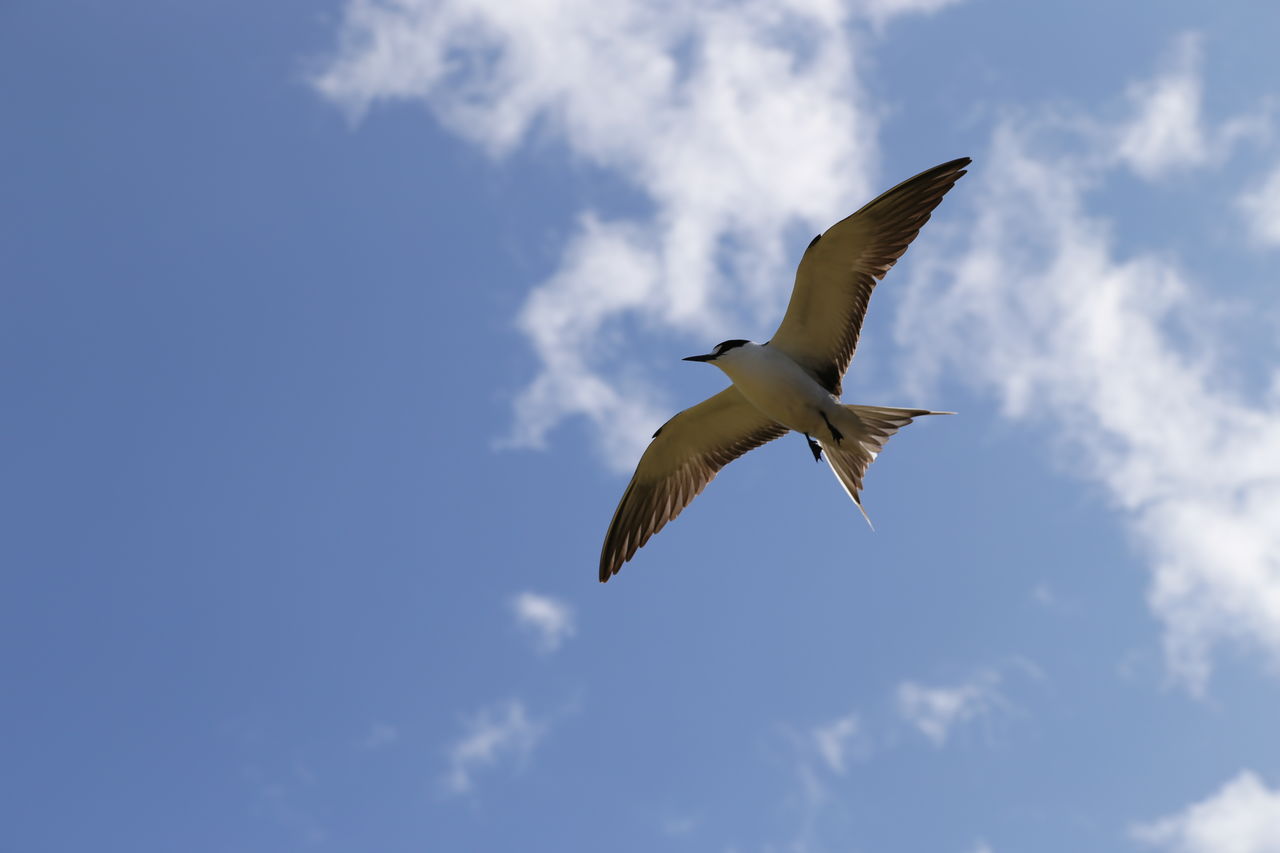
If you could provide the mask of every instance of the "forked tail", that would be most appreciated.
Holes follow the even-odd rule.
[[[844,438],[838,443],[829,439],[821,442],[828,464],[869,525],[871,522],[860,500],[864,474],[891,436],[918,417],[933,415],[947,415],[953,412],[940,412],[918,409],[854,405],[844,405],[845,409],[853,416],[840,425]]]

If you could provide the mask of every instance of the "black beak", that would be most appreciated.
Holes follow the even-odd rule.
[[[708,362],[713,361],[717,356],[713,354],[704,354],[702,355],[697,355],[684,358],[681,360],[697,362]]]

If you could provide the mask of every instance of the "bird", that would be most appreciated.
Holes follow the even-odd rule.
[[[733,381],[726,389],[672,417],[654,433],[612,517],[601,551],[598,580],[606,583],[655,534],[680,513],[728,463],[751,450],[793,431],[803,434],[816,463],[824,457],[843,488],[870,525],[860,497],[865,472],[891,436],[920,416],[954,414],[923,409],[841,404],[843,377],[853,357],[872,290],[910,245],[949,189],[964,175],[972,158],[964,157],[934,167],[898,184],[814,238],[801,257],[788,307],[773,337],[763,345],[744,339],[723,340],[708,353],[683,359],[715,365]]]

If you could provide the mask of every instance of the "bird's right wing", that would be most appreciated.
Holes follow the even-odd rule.
[[[960,158],[928,170],[883,193],[852,215],[830,227],[809,245],[798,267],[792,295],[784,319],[768,345],[785,353],[809,372],[826,390],[840,397],[842,380],[854,353],[872,290],[902,255],[946,193],[964,173],[970,158]]]
[[[600,582],[606,582],[654,534],[675,517],[692,501],[725,465],[746,452],[786,433],[789,429],[767,417],[747,401],[734,385],[706,400],[677,414],[659,429],[643,455],[613,517],[602,548],[599,571]]]

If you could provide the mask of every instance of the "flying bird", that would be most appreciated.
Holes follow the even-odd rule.
[[[855,351],[868,302],[875,285],[898,260],[971,161],[967,156],[936,166],[892,188],[813,239],[801,258],[788,308],[773,338],[761,345],[744,339],[725,340],[708,353],[683,359],[715,365],[731,378],[731,386],[673,417],[655,432],[612,518],[601,552],[599,579],[604,582],[696,497],[724,466],[744,453],[794,430],[804,435],[816,462],[824,457],[842,486],[866,519],[860,496],[864,473],[890,437],[917,417],[949,413],[917,409],[841,404],[842,380]]]

